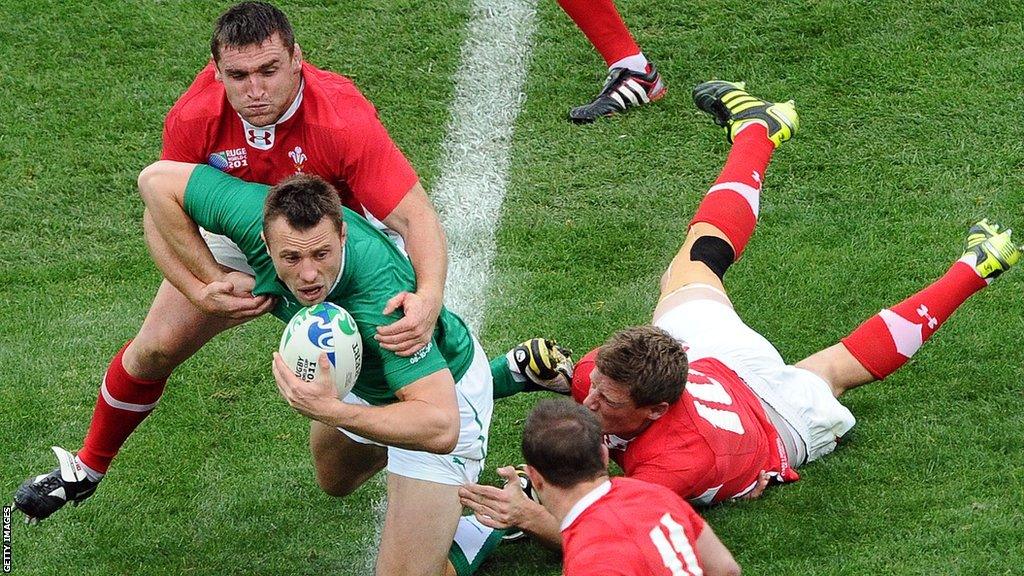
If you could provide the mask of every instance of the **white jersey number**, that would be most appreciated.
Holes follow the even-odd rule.
[[[682,526],[667,513],[662,516],[659,525],[654,527],[650,532],[650,538],[657,549],[665,567],[669,569],[673,576],[703,576],[703,570],[699,564],[695,553],[686,535]]]
[[[745,434],[739,415],[732,411],[713,408],[703,402],[710,402],[727,406],[732,405],[733,400],[726,390],[717,380],[698,371],[692,369],[685,388],[694,398],[694,405],[698,414],[716,428],[723,429],[738,434]]]

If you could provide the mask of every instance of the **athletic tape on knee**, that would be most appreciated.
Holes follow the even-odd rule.
[[[720,279],[724,279],[724,274],[735,259],[735,255],[731,246],[724,239],[713,236],[701,236],[694,242],[690,252],[690,261],[705,263]]]

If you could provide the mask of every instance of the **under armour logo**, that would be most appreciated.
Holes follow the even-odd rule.
[[[268,147],[272,144],[271,140],[273,135],[270,131],[263,131],[259,134],[257,134],[256,130],[248,130],[248,141],[254,145],[260,145]]]
[[[934,317],[929,314],[929,309],[923,303],[917,310],[918,315],[923,318],[927,318],[927,324],[930,329],[935,329],[939,323],[938,319]]]
[[[758,171],[753,171],[752,174],[752,178],[759,186],[760,188],[762,185],[762,178]]]

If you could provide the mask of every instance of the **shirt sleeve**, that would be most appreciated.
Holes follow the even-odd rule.
[[[693,541],[695,546],[697,538],[701,535],[706,524],[702,517],[699,514],[690,504],[685,501],[681,503],[684,507],[685,515],[687,522],[689,522],[693,530]]]
[[[635,479],[666,487],[682,498],[687,499],[694,498],[700,494],[692,494],[694,486],[700,486],[703,481],[703,474],[694,467],[675,469],[668,469],[647,460],[635,466],[628,476]]]
[[[196,134],[197,126],[185,122],[181,119],[175,106],[168,114],[164,123],[162,143],[161,159],[200,164],[205,163],[207,159],[203,157],[202,150],[196,147],[195,143],[200,141]]]
[[[213,233],[226,236],[239,245],[243,252],[248,255],[262,246],[261,238],[263,202],[268,189],[266,185],[244,182],[207,165],[197,165],[190,176],[185,192],[184,201],[184,209],[196,224]]]
[[[356,200],[378,219],[385,219],[418,181],[418,176],[409,162],[395,144],[380,121],[372,104],[363,99],[363,106],[356,107],[348,119],[348,141],[345,146],[347,153],[341,154],[341,173]]]
[[[376,327],[391,323],[399,317],[387,318],[382,316],[384,321],[374,323],[357,319],[357,324],[363,337],[364,345],[372,346],[381,359],[384,379],[389,389],[392,394],[420,379],[442,370],[449,368],[433,337],[427,345],[415,354],[409,357],[403,357],[381,347],[373,337],[376,333]]]
[[[563,576],[630,576],[644,573],[644,567],[640,567],[640,571],[636,571],[636,567],[623,565],[626,558],[619,549],[606,547],[596,543],[593,543],[584,550],[580,550],[564,563],[563,570]]]

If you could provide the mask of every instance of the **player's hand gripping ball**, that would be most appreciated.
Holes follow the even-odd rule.
[[[359,375],[362,363],[362,342],[355,320],[344,308],[328,302],[325,302],[301,309],[290,321],[283,332],[278,351],[285,362],[297,377],[305,381],[312,381],[319,375],[318,359],[320,354],[325,352],[332,366],[333,375],[339,398],[343,398],[351,390]]]

